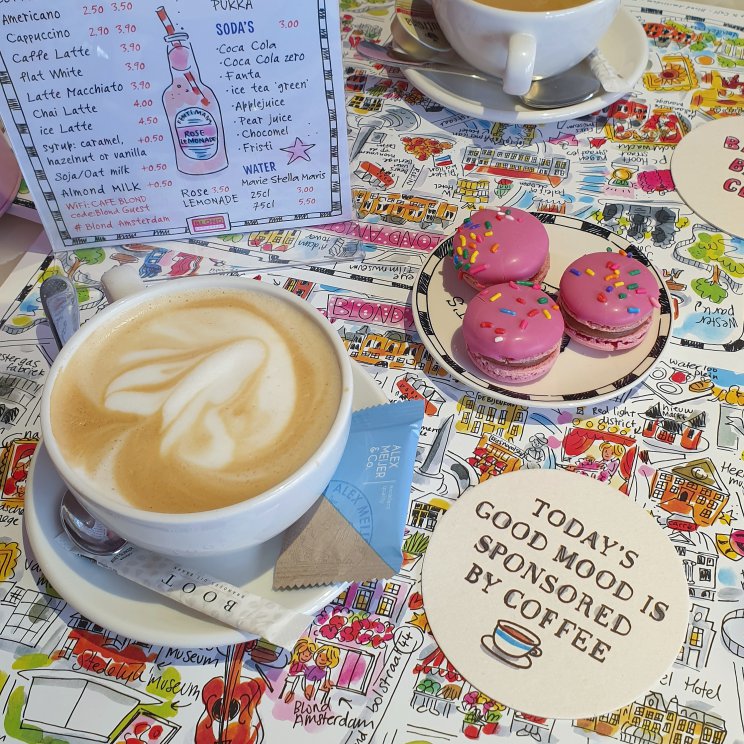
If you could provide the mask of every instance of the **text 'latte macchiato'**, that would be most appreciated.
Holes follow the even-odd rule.
[[[212,510],[252,498],[286,479],[308,461],[329,433],[339,409],[342,390],[339,362],[328,337],[310,317],[278,297],[244,290],[213,288],[163,296],[141,304],[135,311],[79,347],[58,376],[52,390],[50,408],[53,431],[64,459],[101,493],[139,508],[158,512],[179,513]]]
[[[592,0],[476,0],[476,2],[493,7],[508,10],[530,12],[546,12],[550,11],[563,10],[588,3]]]

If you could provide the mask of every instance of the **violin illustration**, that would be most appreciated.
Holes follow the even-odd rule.
[[[263,728],[257,709],[258,705],[267,686],[263,679],[240,680],[244,654],[248,650],[252,650],[256,641],[238,644],[228,650],[225,662],[225,671],[223,676],[215,676],[206,683],[202,691],[202,699],[205,709],[197,725],[195,735],[195,744],[260,744],[263,739]]]

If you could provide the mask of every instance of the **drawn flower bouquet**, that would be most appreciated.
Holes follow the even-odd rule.
[[[419,532],[413,532],[408,535],[402,544],[403,562],[403,567],[410,567],[419,557],[425,553],[429,542],[429,536]]]
[[[504,706],[476,690],[472,690],[462,698],[462,707],[458,709],[464,713],[462,731],[467,738],[476,739],[482,734],[487,735],[497,733]]]
[[[331,614],[323,613],[317,619],[321,624],[318,635],[328,640],[335,639],[347,643],[353,643],[360,646],[369,646],[377,648],[391,641],[393,637],[394,625],[388,621],[377,620],[365,612],[357,612],[347,615],[339,608],[335,608]]]

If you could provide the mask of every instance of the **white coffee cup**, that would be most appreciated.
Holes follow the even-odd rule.
[[[477,0],[431,0],[438,23],[455,51],[475,68],[502,79],[504,92],[513,95],[525,95],[535,79],[549,77],[568,70],[591,53],[610,26],[620,7],[620,0],[591,0],[565,9],[548,11],[510,10],[493,6]],[[529,0],[524,1],[525,8],[530,6]]]
[[[65,345],[53,363],[46,381],[41,403],[41,432],[45,446],[55,467],[65,484],[89,511],[114,531],[134,544],[162,554],[181,556],[203,556],[220,554],[262,543],[279,534],[296,521],[315,503],[330,480],[340,460],[347,441],[351,417],[353,390],[351,362],[341,340],[328,321],[310,304],[285,290],[260,281],[226,276],[207,276],[161,282],[118,300],[84,324]],[[339,367],[341,390],[337,412],[330,429],[318,448],[304,464],[281,482],[258,495],[231,505],[205,511],[182,513],[154,512],[139,508],[104,493],[66,460],[60,448],[50,410],[55,383],[77,351],[92,339],[132,316],[147,303],[192,290],[199,292],[212,289],[236,289],[279,299],[304,314],[327,338]]]

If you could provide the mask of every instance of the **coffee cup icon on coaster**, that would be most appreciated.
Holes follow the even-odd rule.
[[[500,661],[510,666],[520,669],[529,669],[532,664],[532,657],[539,657],[542,653],[540,647],[541,638],[525,627],[507,620],[499,620],[491,634],[482,635],[481,644],[484,650]]]

